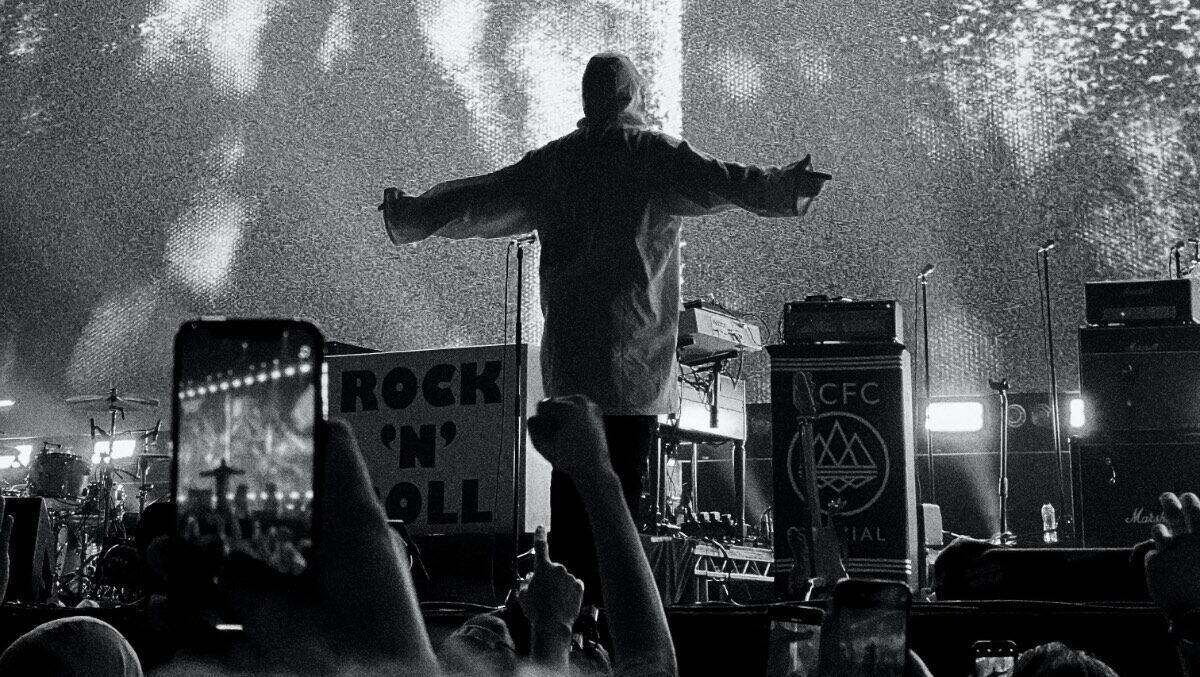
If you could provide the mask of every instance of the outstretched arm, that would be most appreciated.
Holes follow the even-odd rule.
[[[661,599],[631,516],[625,504],[619,480],[611,464],[599,408],[583,395],[547,399],[539,403],[537,415],[529,419],[529,429],[536,448],[552,465],[570,476],[582,499],[592,529],[598,561],[602,595],[615,650],[616,675],[674,675],[677,671],[674,649]]]
[[[395,189],[388,189],[379,208],[384,214],[385,227],[393,244],[413,243],[434,236],[457,239],[507,237],[529,232],[535,228],[529,199],[534,181],[531,167],[532,161],[528,155],[517,163],[488,174],[440,183],[419,196],[411,196]]]
[[[651,179],[657,182],[668,212],[681,216],[696,216],[740,208],[761,216],[778,217],[803,215],[831,175],[811,171],[809,156],[783,167],[762,167],[722,161],[695,149],[686,141],[656,133],[649,147]]]

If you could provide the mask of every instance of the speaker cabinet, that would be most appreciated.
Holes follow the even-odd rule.
[[[5,513],[14,519],[9,545],[10,568],[8,584],[4,600],[31,603],[44,601],[50,596],[54,558],[54,545],[48,512],[43,499],[39,497],[9,498],[5,500]]]
[[[1178,493],[1200,490],[1200,443],[1159,441],[1138,443],[1074,439],[1071,446],[1073,470],[1077,477],[1076,498],[1079,526],[1083,544],[1090,547],[1127,547],[1150,538],[1151,526],[1161,518],[1161,509],[1158,497],[1164,490]]]
[[[1151,327],[1085,327],[1080,330],[1080,387],[1087,409],[1089,435],[1126,431],[1144,431],[1200,429],[1200,408],[1195,405],[1200,399],[1200,325]]]

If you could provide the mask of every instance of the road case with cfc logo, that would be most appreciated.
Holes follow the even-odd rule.
[[[802,454],[793,383],[798,370],[809,373],[816,408],[813,435],[817,489],[822,510],[826,515],[834,505],[833,519],[846,550],[846,567],[851,576],[902,581],[914,589],[917,584],[917,513],[914,460],[911,356],[901,344],[842,344],[770,345],[774,486],[775,544],[777,587],[784,586],[794,563],[786,535],[789,526],[807,527]]]

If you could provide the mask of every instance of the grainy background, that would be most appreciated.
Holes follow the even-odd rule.
[[[1056,236],[1053,289],[1062,387],[1076,388],[1076,341],[1085,279],[1163,275],[1168,244],[1197,232],[1196,12],[1185,1],[945,2],[938,0],[787,2],[756,0],[541,2],[453,0],[382,3],[284,0],[0,1],[0,395],[18,402],[0,415],[4,433],[56,434],[87,427],[57,403],[63,397],[109,387],[166,398],[172,335],[180,320],[200,314],[301,315],[317,321],[329,337],[389,350],[488,343],[503,339],[505,243],[434,241],[396,249],[385,238],[375,206],[386,184],[420,191],[442,179],[492,170],[572,128],[579,115],[578,78],[589,54],[609,47],[629,52],[651,80],[657,124],[722,157],[747,162],[784,163],[811,151],[816,167],[837,175],[807,220],[759,220],[740,214],[693,220],[685,229],[685,297],[705,297],[758,316],[773,330],[782,303],[815,292],[902,300],[911,330],[913,275],[928,262],[938,264],[930,285],[935,390],[941,394],[986,392],[986,377],[1008,376],[1015,390],[1043,390],[1045,367],[1033,250],[1042,240]],[[754,400],[766,400],[765,359],[753,357],[744,364]]]

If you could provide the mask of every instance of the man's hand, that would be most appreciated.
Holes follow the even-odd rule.
[[[378,207],[378,211],[384,211],[385,219],[388,215],[389,211],[401,211],[407,207],[413,202],[415,202],[417,198],[406,193],[401,189],[391,187],[385,189],[383,201]]]
[[[545,527],[540,526],[535,530],[534,541],[536,568],[528,584],[522,588],[518,595],[519,602],[535,633],[542,627],[555,628],[565,628],[567,636],[579,613],[583,597],[584,585],[561,564],[552,562],[549,556]]]
[[[1152,598],[1171,618],[1177,618],[1185,612],[1200,609],[1200,498],[1190,491],[1179,497],[1169,491],[1159,496],[1163,510],[1163,521],[1152,528],[1153,548],[1144,556],[1147,587]]]
[[[529,419],[529,431],[536,450],[557,469],[565,473],[578,482],[585,482],[602,475],[613,473],[600,410],[596,404],[582,394],[544,399],[538,403],[537,414]]]
[[[378,210],[383,212],[385,226],[392,241],[396,243],[420,241],[426,237],[427,233],[423,232],[411,223],[411,218],[405,218],[405,212],[419,199],[415,196],[407,195],[403,190],[393,187],[385,189],[383,202],[378,206]]]

